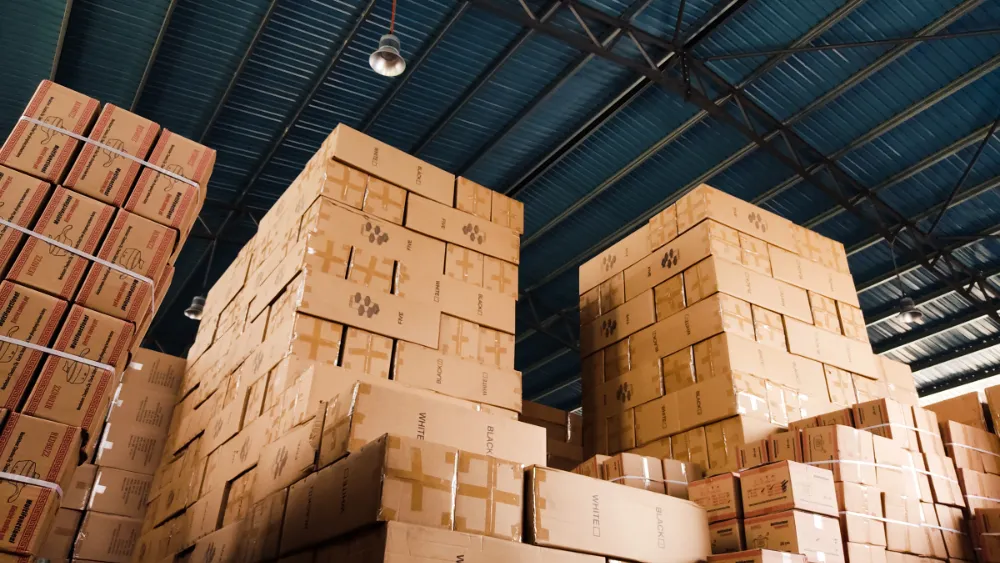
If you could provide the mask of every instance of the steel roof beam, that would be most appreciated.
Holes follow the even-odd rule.
[[[55,49],[49,77],[50,80],[55,81],[58,67],[61,57],[64,45],[66,33],[69,26],[70,16],[73,4],[73,0],[65,0],[65,6],[58,37]]]
[[[975,341],[965,345],[949,349],[949,350],[918,360],[909,364],[913,372],[930,369],[948,362],[960,359],[996,346],[1000,346],[1000,333],[998,333]]]
[[[965,384],[982,380],[995,375],[1000,374],[1000,365],[996,366],[992,366],[983,370],[977,370],[956,375],[940,382],[918,388],[918,394],[922,397],[935,393],[958,387]]]
[[[539,402],[543,399],[573,386],[579,382],[581,377],[577,374],[572,377],[564,380],[560,383],[533,395],[529,400],[533,402]]]
[[[130,107],[130,111],[135,112],[144,91],[156,59],[165,37],[175,9],[177,4],[177,0],[170,0],[165,13],[160,29],[152,47],[145,67]]]
[[[469,1],[463,1],[453,10],[449,18],[442,28],[436,32],[433,38],[416,59],[407,65],[403,75],[397,79],[393,87],[382,99],[379,104],[365,119],[360,131],[367,133],[384,111],[395,99],[403,89],[415,72],[421,67],[428,57],[465,13],[469,6]]]
[[[522,250],[536,241],[546,233],[593,200],[686,132],[709,116],[709,112],[702,110],[683,124],[666,135],[629,163],[558,215],[522,240]],[[852,0],[830,14],[793,43],[792,46],[807,45],[845,18],[867,0]],[[787,59],[787,55],[779,55],[766,61],[738,84],[736,89],[742,89],[764,75]],[[727,94],[718,98],[715,103],[720,106],[731,101],[732,97]],[[684,187],[679,193],[685,192],[688,187]]]
[[[935,336],[941,333],[963,326],[986,317],[986,313],[976,308],[972,308],[957,315],[941,320],[916,327],[898,335],[887,339],[873,346],[873,350],[877,355],[892,352]]]
[[[567,354],[576,351],[566,347],[560,347],[555,351],[526,367],[521,370],[522,377],[547,365],[561,358]]]
[[[919,307],[936,301],[945,297],[956,294],[954,290],[949,285],[914,295],[909,296],[914,299],[915,305]],[[866,326],[870,327],[895,317],[898,312],[898,305],[894,302],[870,314],[865,315],[866,322]],[[1000,274],[1000,266],[997,266],[982,272],[984,279],[990,280]],[[973,287],[970,280],[968,286]]]

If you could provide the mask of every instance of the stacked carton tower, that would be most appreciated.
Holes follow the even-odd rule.
[[[60,504],[79,510],[81,497],[70,494],[76,466],[94,457],[106,417],[124,368],[147,330],[173,276],[173,264],[198,215],[215,159],[215,152],[164,129],[152,121],[44,80],[0,150],[0,336],[0,417],[3,421],[0,443],[2,500],[0,510],[10,516],[0,539],[0,552],[34,555],[53,546],[52,538],[62,533],[65,545],[73,541],[80,512],[59,511]]]
[[[571,470],[579,465],[583,460],[582,433],[582,415],[565,411],[530,401],[523,401],[519,421],[545,428],[546,434],[547,466],[559,469]]]

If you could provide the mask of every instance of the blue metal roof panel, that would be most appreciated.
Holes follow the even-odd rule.
[[[41,80],[49,78],[56,55],[64,14],[68,4],[64,2],[8,2],[3,5],[0,20],[0,55],[2,59],[3,85],[0,89],[0,136],[5,137],[24,109]]]
[[[916,379],[919,386],[929,385],[953,377],[957,374],[973,373],[992,368],[1000,365],[1000,347],[995,347],[971,354],[927,369],[918,371],[914,373]]]

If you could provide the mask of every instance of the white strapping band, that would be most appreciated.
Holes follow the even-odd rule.
[[[906,425],[901,423],[885,423],[881,424],[869,426],[859,429],[867,430],[885,427],[894,427],[901,428],[905,430],[910,430],[927,434],[934,436],[940,437],[940,433],[936,433],[931,430],[928,430]]]
[[[846,515],[851,515],[874,520],[880,521],[885,523],[902,525],[912,527],[920,528],[922,525],[891,519],[849,511],[840,511],[839,514]]]
[[[0,480],[7,480],[46,488],[54,491],[62,499],[63,492],[61,488],[58,484],[17,474],[5,472],[0,472]]]
[[[610,482],[618,482],[626,480],[640,480],[652,483],[658,483],[678,485],[686,486],[690,483],[685,481],[656,479],[640,476],[621,476],[607,480]]]
[[[985,450],[964,444],[950,442],[943,445],[948,446],[958,447],[971,450],[990,455],[996,457],[1000,457],[1000,454],[991,451]]]
[[[114,367],[110,365],[67,353],[62,351],[2,335],[0,335],[0,342],[4,342],[20,346],[55,356],[87,365],[94,368],[109,371],[114,378],[116,372]]]

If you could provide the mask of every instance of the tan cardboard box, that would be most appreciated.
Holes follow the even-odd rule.
[[[880,546],[886,546],[885,528],[880,491],[876,488],[854,483],[845,483],[837,482],[836,486],[837,498],[840,514],[841,531],[845,541]]]
[[[279,430],[274,425],[275,414],[273,408],[244,428],[233,438],[208,455],[204,480],[202,486],[202,493],[224,487],[226,483],[257,464],[261,449],[276,438]]]
[[[768,439],[768,456],[771,462],[790,461],[802,462],[804,459],[801,435],[798,431],[789,431],[771,435]]]
[[[0,150],[0,164],[13,168],[51,182],[57,183],[61,181],[80,142],[75,139],[53,129],[25,121],[18,121]],[[84,95],[47,80],[42,80],[25,109],[23,115],[79,135],[85,135],[99,107],[99,102]]]
[[[665,481],[666,494],[672,496],[686,500],[689,499],[689,488],[691,483],[697,480],[705,478],[704,470],[696,465],[677,460],[664,458],[662,462]]]
[[[770,276],[772,275],[767,243],[760,239],[741,232],[739,236],[741,251],[742,264],[746,267],[765,275]]]
[[[263,447],[260,451],[258,466],[260,470],[252,488],[251,499],[260,500],[287,487],[314,471],[316,467],[323,421],[321,417],[294,428],[289,432]]]
[[[519,235],[524,234],[524,206],[522,202],[513,199],[497,192],[492,192],[492,199],[491,221],[502,226],[513,230]]]
[[[211,561],[215,563],[241,563],[242,555],[246,540],[246,524],[243,520],[236,523],[220,529],[200,539],[195,545],[190,557],[200,561]]]
[[[166,437],[157,432],[153,432],[140,428],[135,428],[128,424],[109,423],[105,426],[102,434],[98,435],[97,450],[95,462],[103,467],[111,467],[144,474],[152,474],[160,463],[165,447]]]
[[[928,473],[934,501],[941,505],[948,505],[952,507],[965,507],[965,502],[958,481],[954,463],[950,457],[938,456],[931,454],[925,454],[924,459]]]
[[[594,321],[581,327],[580,336],[581,353],[587,354],[619,341],[653,324],[656,320],[652,291],[647,291],[621,306],[603,314]]]
[[[898,496],[905,496],[913,498],[919,498],[919,492],[917,488],[917,481],[913,475],[913,468],[909,454],[901,448],[898,442],[875,434],[872,439],[875,453],[877,487],[882,491]]]
[[[849,542],[845,542],[845,555],[848,563],[887,563],[887,553],[884,547]],[[905,554],[894,554],[902,557]]]
[[[790,352],[830,365],[871,378],[877,378],[878,372],[869,345],[849,338],[820,329],[792,318],[785,317],[786,334]]]
[[[579,298],[580,321],[581,325],[586,324],[594,320],[601,315],[600,292],[598,286],[586,292],[581,294]]]
[[[806,291],[717,256],[711,256],[684,271],[685,293],[689,305],[717,292],[725,293],[772,311],[807,322],[813,322],[813,315],[810,311],[810,301]]]
[[[752,304],[751,307],[753,315],[756,341],[763,344],[781,351],[787,351],[787,343],[782,315],[759,306]]]
[[[675,204],[670,206],[650,218],[648,225],[649,229],[649,235],[650,247],[653,251],[677,237],[677,217]]]
[[[202,497],[188,506],[184,515],[189,521],[182,545],[185,549],[194,544],[199,540],[220,528],[225,508],[226,494],[225,488],[220,488],[202,496]]]
[[[600,284],[599,289],[600,300],[602,312],[606,312],[622,305],[626,302],[624,287],[624,278],[623,274],[617,274]]]
[[[444,274],[460,281],[481,287],[483,286],[485,256],[478,252],[448,242],[447,247]]]
[[[928,405],[924,408],[935,413],[940,421],[953,421],[985,431],[989,431],[984,414],[983,404],[985,401],[978,391],[964,394]]]
[[[249,518],[252,507],[252,491],[259,473],[256,467],[229,482],[222,522],[223,527],[228,526],[236,522]]]
[[[777,279],[855,307],[860,307],[853,279],[849,273],[842,273],[826,268],[819,264],[780,248],[772,246],[769,249],[773,276]]]
[[[498,331],[485,327],[480,327],[479,330],[477,358],[480,363],[490,365],[503,370],[514,370],[514,335]]]
[[[610,456],[599,454],[588,459],[580,464],[572,470],[573,472],[593,478],[605,480],[603,463],[608,460]]]
[[[493,191],[488,188],[463,177],[460,176],[456,178],[456,187],[455,208],[474,215],[486,220],[491,220],[492,198]]]
[[[65,561],[69,559],[83,514],[82,512],[61,507],[57,512],[47,537],[38,553],[34,554],[39,558],[44,558],[50,561]]]
[[[710,523],[743,517],[743,509],[740,476],[734,473],[728,473],[689,483],[688,491],[690,500],[706,510]]]
[[[629,453],[618,453],[603,462],[603,468],[602,472],[604,480],[635,488],[661,493],[665,493],[663,467],[661,459]]]
[[[922,526],[923,516],[920,504],[918,499],[882,492],[883,509],[886,520],[886,527],[887,549],[897,552],[903,552],[928,556],[932,555],[927,530]]]
[[[172,356],[144,348],[138,348],[132,355],[126,370],[122,377],[122,383],[129,385],[143,385],[159,388],[177,394],[187,363],[186,359]]]
[[[590,290],[615,275],[624,271],[650,254],[650,225],[644,225],[587,262],[581,265],[579,272],[579,291],[583,293]]]
[[[172,393],[139,385],[120,385],[111,402],[111,407],[108,416],[108,422],[133,425],[135,429],[143,428],[152,433],[158,432],[165,437],[168,432],[175,398]]]
[[[176,239],[176,231],[120,209],[100,249],[98,257],[118,265],[130,271],[156,280],[165,268]],[[96,264],[90,268],[75,302],[94,310],[137,323],[150,311],[154,287],[132,276],[120,273],[100,264]]]
[[[402,224],[405,212],[407,196],[407,192],[403,189],[381,180],[373,177],[369,177],[361,210],[396,224]]]
[[[50,344],[67,307],[66,302],[54,297],[4,280],[0,285],[0,332],[6,336],[45,346]],[[0,407],[12,410],[19,407],[43,354],[24,347],[0,342],[0,403]]]
[[[631,362],[629,346],[629,341],[626,339],[620,341],[605,348],[603,353],[604,363],[604,381],[610,381],[614,380],[622,374],[631,370]]]
[[[92,493],[88,505],[88,509],[108,514],[113,514],[136,518],[140,518],[144,515],[152,481],[152,476],[108,467],[100,467],[97,472]]]
[[[373,291],[377,291],[391,295],[395,268],[395,260],[374,255],[368,249],[358,248],[353,251],[348,266],[347,279],[363,285]]]
[[[282,534],[281,553],[286,554],[345,534],[375,522],[395,520],[453,530],[455,519],[456,478],[458,449],[421,440],[393,435],[383,435],[341,461],[308,476],[290,487]],[[351,510],[331,512],[326,506],[350,506]]]
[[[510,334],[514,333],[514,321],[515,301],[508,296],[481,288],[444,275],[429,276],[426,272],[401,262],[397,271],[396,294],[401,297],[441,307],[442,312]]]
[[[937,504],[934,506],[939,524],[942,528],[943,537],[948,556],[952,558],[970,560],[974,560],[974,552],[968,534],[969,527],[961,509]]]
[[[774,549],[804,554],[810,563],[844,563],[844,549],[839,524],[835,518],[797,510],[787,510],[783,512],[767,514],[753,518],[748,518],[743,522],[748,545],[761,546],[765,549]]]
[[[516,231],[482,219],[418,196],[410,196],[405,225],[409,229],[515,264],[519,262],[520,239]]]
[[[888,388],[889,397],[899,403],[911,405],[917,405],[919,398],[915,386],[915,381],[908,365],[882,356],[875,356],[876,365],[878,369],[878,378],[884,381]]]
[[[483,284],[484,288],[490,291],[504,295],[516,300],[518,297],[518,266],[505,261],[488,256],[484,257],[484,279]]]
[[[792,355],[754,341],[744,335],[731,333],[723,333],[697,343],[694,347],[695,376],[698,381],[705,381],[715,377],[746,373],[751,374],[782,386],[806,391],[813,387],[821,389],[824,398],[827,392],[822,365],[814,361]],[[812,386],[813,380],[820,385]]]
[[[791,553],[764,549],[756,549],[730,554],[714,554],[708,557],[708,563],[805,563],[806,559],[805,555]]]
[[[438,350],[443,354],[472,360],[478,358],[478,347],[479,327],[476,323],[449,315],[442,315],[439,337],[439,345]]]
[[[664,392],[663,377],[659,362],[640,365],[614,379],[603,384],[601,392],[607,397],[606,414],[612,414],[619,413],[662,396]]]
[[[874,434],[896,440],[902,448],[912,451],[919,451],[919,443],[912,408],[893,401],[889,399],[879,399],[865,403],[858,404],[853,407],[855,426],[860,429],[865,429]]]
[[[832,475],[828,470],[795,462],[786,461],[748,470],[741,473],[742,497],[744,512],[747,518],[792,509],[833,516],[837,515],[837,501]]]
[[[3,473],[10,473],[57,484],[63,490],[67,489],[72,482],[74,469],[80,460],[81,432],[79,428],[11,412],[4,423],[3,430],[0,434],[0,461]],[[23,483],[3,479],[0,483],[5,495],[15,499],[27,485]]]
[[[106,228],[110,224],[114,211],[113,207],[63,188],[57,186],[34,226],[33,231],[84,252],[94,254]],[[89,264],[88,260],[42,241],[35,237],[28,237],[6,277],[10,280],[67,299],[74,294]]]
[[[386,433],[394,433],[453,445],[465,451],[506,459],[528,465],[545,463],[545,432],[540,428],[485,413],[478,413],[430,392],[405,388],[395,382],[360,382],[345,386],[345,391],[335,396],[327,410],[320,455],[320,467],[325,466],[352,451]]]
[[[112,205],[121,207],[142,167],[139,163],[93,144],[88,143],[83,146],[63,185],[76,191]],[[106,103],[88,137],[114,149],[140,159],[146,158],[160,130],[158,124],[111,104]]]
[[[0,200],[3,204],[0,218],[23,227],[31,227],[47,199],[51,186],[47,183],[7,167],[0,166]],[[6,271],[7,266],[14,258],[14,254],[25,235],[3,225],[0,229],[0,270]]]
[[[803,460],[807,463],[832,471],[834,481],[841,482],[856,483],[873,486],[877,483],[875,467],[875,457],[871,433],[845,426],[836,425],[805,429],[802,433]]]
[[[751,235],[774,245],[791,250],[797,249],[796,234],[793,223],[775,214],[705,184],[702,184],[681,198],[676,205],[678,231],[682,233],[705,219],[712,219],[723,223],[737,230]]]
[[[458,456],[457,485],[455,503],[455,530],[519,542],[522,536],[524,481],[524,470],[523,465],[486,456],[459,451]]]
[[[643,561],[702,561],[711,552],[705,510],[693,503],[664,495],[588,478],[584,476],[535,466],[527,471],[528,509],[526,515],[529,541],[533,544],[603,554],[611,557]]]
[[[943,437],[949,457],[953,459],[957,468],[962,469],[970,469],[978,472],[994,474],[1000,474],[1000,459],[996,454],[1000,449],[1000,442],[995,435],[983,432],[977,429],[952,421],[942,422]]]
[[[149,168],[143,170],[126,204],[125,209],[155,222],[186,232],[194,222],[207,193],[207,185],[215,164],[216,151],[164,129],[149,157],[149,162],[195,183],[198,187],[180,181]]]
[[[61,508],[71,509],[81,511],[86,509],[96,477],[97,470],[97,466],[89,463],[77,466],[73,472],[73,476],[69,486],[64,489],[64,493],[61,504]]]
[[[929,555],[934,558],[945,559],[949,557],[949,553],[945,544],[944,535],[938,520],[934,505],[929,503],[921,503],[922,518],[922,522],[929,539],[930,551]]]
[[[738,519],[725,520],[727,521],[714,522],[709,524],[709,533],[710,537],[712,554],[736,553],[746,549],[746,544],[742,520]]]
[[[687,306],[685,295],[683,273],[679,273],[674,276],[661,283],[653,288],[656,311],[656,318],[662,320],[679,312]]]
[[[0,512],[11,517],[0,526],[0,548],[10,553],[30,554],[37,553],[47,537],[57,513],[59,501],[57,494],[49,488],[17,483],[14,494],[4,494],[0,500]]]
[[[836,304],[843,336],[863,342],[869,342],[866,324],[861,309],[852,305],[837,301]]]
[[[767,440],[760,440],[758,441],[737,445],[731,448],[731,454],[734,458],[736,467],[739,471],[761,466],[771,462],[769,455],[767,444]]]
[[[246,563],[259,563],[276,559],[278,555],[281,532],[287,497],[288,489],[282,489],[256,502],[252,509],[247,532],[248,541],[244,551]]]
[[[671,393],[692,385],[696,382],[695,373],[695,365],[693,351],[693,347],[686,347],[681,350],[665,357],[660,361],[663,380],[664,393]]]
[[[627,409],[619,413],[608,415],[606,419],[606,425],[607,453],[611,454],[628,450],[636,447],[637,443],[637,437],[635,423],[635,409]]]
[[[809,301],[812,311],[812,324],[817,327],[835,334],[842,334],[842,332],[835,299],[810,291],[809,294]]]
[[[757,442],[780,430],[778,426],[762,420],[741,415],[705,426],[709,464],[707,468],[709,475],[734,472],[738,470],[737,461],[733,456],[734,448],[747,443]]]
[[[704,427],[698,427],[680,434],[676,434],[670,438],[674,458],[692,465],[702,472],[706,472],[709,465],[707,436]]]
[[[342,356],[342,365],[347,369],[382,379],[388,379],[393,355],[393,339],[348,326],[344,342]]]
[[[419,345],[399,341],[394,359],[394,380],[416,387],[432,390],[453,397],[480,402],[516,411],[521,411],[521,373],[516,371],[500,369],[471,360],[453,357]]]
[[[80,534],[74,546],[74,558],[87,559],[109,563],[128,563],[131,559],[134,551],[139,542],[141,532],[142,520],[135,518],[104,514],[88,510],[85,514],[80,530]]]

